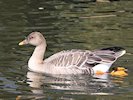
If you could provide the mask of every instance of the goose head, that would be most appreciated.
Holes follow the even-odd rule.
[[[19,43],[19,45],[24,45],[29,44],[35,46],[42,45],[40,44],[45,44],[46,46],[46,41],[42,34],[39,32],[33,32],[29,34],[26,39]]]

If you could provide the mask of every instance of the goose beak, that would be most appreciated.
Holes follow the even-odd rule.
[[[28,44],[28,41],[26,39],[24,40],[23,41],[18,44],[20,45],[24,45]]]

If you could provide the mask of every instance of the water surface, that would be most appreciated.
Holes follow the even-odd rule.
[[[133,69],[132,65],[133,53],[133,28],[133,0],[124,0],[116,1],[109,3],[97,3],[90,0],[39,0],[0,0],[0,64],[0,98],[10,100],[36,99],[41,100],[47,99],[49,100],[53,99],[70,100],[80,100],[97,99],[101,100],[105,99],[112,100],[128,100],[133,99],[133,82],[132,73]],[[112,67],[121,66],[126,67],[129,71],[129,75],[123,78],[119,77],[113,77],[109,75],[101,76],[104,77],[100,79],[87,76],[59,76],[53,77],[32,72],[28,71],[27,66],[27,61],[31,55],[34,48],[33,46],[27,46],[19,47],[18,44],[26,36],[33,31],[38,31],[42,32],[46,39],[48,45],[46,54],[45,58],[53,54],[62,50],[73,49],[87,49],[91,50],[104,47],[115,46],[122,46],[127,50],[127,54],[120,58]]]

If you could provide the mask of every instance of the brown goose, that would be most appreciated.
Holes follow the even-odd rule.
[[[33,33],[29,34],[27,38],[18,44],[20,45],[29,44],[35,46],[35,49],[33,53],[28,62],[29,71],[30,70],[36,72],[42,73],[53,74],[89,74],[91,75],[97,73],[103,73],[108,72],[108,71],[111,66],[117,59],[118,58],[126,53],[126,52],[123,48],[119,47],[113,47],[105,48],[97,50],[92,51],[86,50],[79,50],[75,49],[63,51],[59,52],[44,60],[43,60],[46,49],[47,43],[46,45],[46,41],[43,35],[39,32],[31,32]]]

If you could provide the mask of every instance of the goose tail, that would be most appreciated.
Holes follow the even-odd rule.
[[[110,62],[106,63],[103,63],[105,62],[100,63],[93,67],[94,73],[99,74],[103,73],[108,72],[113,63],[117,60],[116,59],[120,57],[126,53],[126,50],[124,48],[120,47],[107,47],[109,48],[105,48],[98,50],[103,52],[102,53],[100,56],[103,60],[108,61]],[[105,56],[108,51],[108,55],[106,59],[103,57],[103,59],[101,55],[104,55],[105,52]],[[114,60],[109,58],[114,56],[115,59]]]
[[[100,49],[103,50],[107,50],[115,52],[115,56],[118,58],[122,56],[126,53],[126,50],[125,49],[121,47],[118,47],[114,46],[116,47],[111,47]]]

